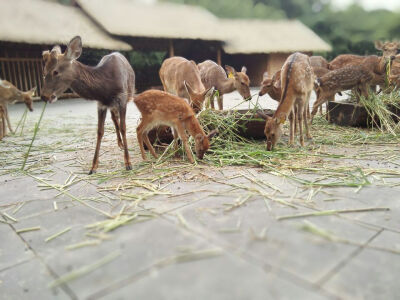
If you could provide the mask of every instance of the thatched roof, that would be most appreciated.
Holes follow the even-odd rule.
[[[56,3],[38,0],[18,0],[6,1],[0,1],[0,41],[17,42],[22,43],[51,45],[60,43],[65,44],[74,36],[79,35],[82,37],[84,47],[103,49],[120,50],[130,50],[131,46],[121,41],[112,38],[95,24],[78,8],[66,6]]]
[[[215,16],[205,9],[195,6],[184,5],[169,3],[164,3],[150,4],[140,3],[130,0],[76,0],[80,7],[108,32],[114,35],[140,37],[156,38],[179,39],[224,40],[218,29],[218,20]]]
[[[226,33],[224,49],[225,53],[234,54],[241,53],[245,54],[260,53],[274,53],[283,52],[288,53],[296,51],[331,51],[331,46],[324,41],[310,29],[300,22],[295,20],[220,20],[221,30]]]

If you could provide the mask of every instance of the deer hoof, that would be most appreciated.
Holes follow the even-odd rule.
[[[92,174],[96,173],[96,170],[93,170],[93,169],[89,171],[88,175],[92,175]]]
[[[128,171],[132,170],[132,166],[130,164],[126,166],[126,170]]]

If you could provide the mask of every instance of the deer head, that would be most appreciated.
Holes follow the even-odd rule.
[[[259,92],[259,96],[262,96],[269,92],[273,86],[273,79],[271,78],[264,78],[262,82],[261,83],[261,87]]]
[[[230,77],[234,79],[234,87],[245,100],[250,100],[251,96],[249,86],[250,82],[249,78],[246,73],[248,69],[244,66],[242,67],[241,72],[236,72],[236,70],[232,67],[226,64],[225,68],[228,74],[228,77]]]
[[[204,91],[199,93],[195,92],[188,82],[184,81],[184,85],[187,92],[189,96],[189,100],[190,104],[196,113],[202,110],[203,104],[205,100],[211,97],[214,91],[214,87],[209,88]]]
[[[382,56],[386,59],[390,58],[392,60],[394,59],[396,54],[397,54],[398,50],[400,47],[400,42],[395,41],[393,42],[387,42],[375,41],[375,48],[378,50],[382,51]]]
[[[44,82],[41,95],[42,100],[50,102],[50,103],[55,102],[60,95],[67,90],[75,79],[73,66],[73,62],[80,57],[82,50],[82,42],[80,37],[76,35],[69,43],[64,53],[61,53],[61,48],[55,45],[51,51],[45,51],[42,53],[44,62]]]
[[[33,102],[32,97],[34,96],[36,89],[36,87],[33,88],[26,92],[20,92],[20,94],[19,96],[21,100],[23,100],[28,109],[32,112],[33,110]]]
[[[278,141],[279,141],[282,134],[282,122],[278,118],[269,116],[258,110],[257,114],[266,121],[266,123],[264,131],[267,141],[267,150],[269,151],[273,150]]]
[[[208,135],[198,134],[195,137],[195,149],[196,155],[199,159],[203,159],[205,153],[210,147],[209,140],[211,140],[218,132],[218,130],[212,130]]]

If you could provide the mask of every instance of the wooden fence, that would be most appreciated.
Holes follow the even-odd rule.
[[[42,89],[43,71],[42,58],[30,58],[8,57],[0,57],[0,78],[8,81],[15,85],[19,90],[26,91],[36,86],[37,88],[36,95],[40,95]]]

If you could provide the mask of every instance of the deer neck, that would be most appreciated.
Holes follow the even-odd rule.
[[[102,102],[102,94],[109,94],[105,92],[107,84],[106,85],[107,77],[104,76],[107,75],[101,67],[93,67],[85,65],[77,61],[73,61],[73,77],[74,79],[71,85],[71,89],[76,93],[83,98],[90,100],[97,100]]]
[[[185,127],[189,134],[194,137],[199,134],[204,135],[205,135],[204,131],[203,130],[195,116],[193,115],[185,120]]]
[[[271,98],[279,102],[281,97],[281,89],[279,88],[277,88],[273,86],[271,90],[268,92],[270,93],[268,93]]]
[[[235,79],[233,78],[226,78],[221,84],[220,89],[220,93],[223,94],[230,93],[234,91],[235,89],[234,82],[235,84]]]

